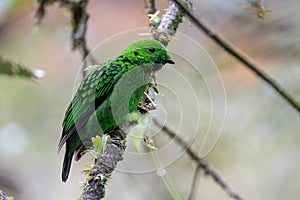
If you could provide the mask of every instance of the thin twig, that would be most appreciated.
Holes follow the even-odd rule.
[[[196,190],[198,183],[199,179],[198,177],[200,173],[201,167],[202,166],[198,165],[197,166],[194,173],[192,185],[188,200],[193,200],[196,195]]]
[[[232,190],[229,186],[215,170],[214,170],[202,159],[192,150],[189,144],[184,141],[181,137],[177,135],[165,125],[163,125],[155,119],[152,119],[154,124],[158,127],[162,129],[162,131],[168,135],[171,139],[174,139],[177,144],[183,148],[193,161],[197,163],[197,166],[204,170],[205,174],[213,178],[213,179],[218,185],[222,187],[225,192],[231,197],[236,200],[242,200],[242,199],[239,194],[238,194]]]
[[[90,65],[94,65],[97,63],[93,56],[90,53],[90,51],[86,43],[86,36],[87,24],[89,16],[86,10],[89,0],[81,0],[77,2],[75,2],[67,0],[60,0],[61,5],[69,9],[69,11],[72,15],[72,33],[71,37],[72,41],[72,46],[73,50],[79,50],[82,56],[83,65],[82,68],[82,74],[84,78],[86,76],[86,72],[84,69]]]
[[[235,47],[232,45],[219,35],[213,31],[207,26],[202,22],[195,17],[188,8],[186,8],[182,2],[182,0],[173,0],[177,5],[178,7],[184,11],[184,12],[196,26],[200,29],[209,37],[231,55],[239,61],[246,67],[254,73],[261,79],[265,82],[279,94],[285,100],[299,113],[300,113],[300,105],[293,96],[292,96],[274,79],[269,76],[266,72],[262,71],[258,65],[252,60],[251,60],[245,55]]]

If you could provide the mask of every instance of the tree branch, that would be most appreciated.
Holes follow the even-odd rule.
[[[200,169],[204,170],[205,174],[213,178],[214,181],[231,197],[236,200],[242,200],[242,199],[239,194],[238,194],[232,190],[229,186],[215,170],[214,170],[194,152],[191,148],[188,143],[185,142],[182,138],[177,135],[172,131],[165,125],[163,125],[155,119],[152,119],[154,124],[158,127],[162,129],[163,132],[167,134],[170,138],[175,140],[176,143],[184,149],[186,150],[186,152],[190,157],[197,165],[197,167],[202,168]]]
[[[35,15],[37,19],[39,24],[45,15],[45,7],[54,3],[55,2],[59,2],[60,6],[66,8],[71,14],[71,18],[72,32],[71,36],[72,44],[72,50],[78,50],[82,56],[83,65],[81,71],[84,78],[86,76],[86,72],[84,69],[90,65],[94,65],[98,63],[91,53],[86,43],[86,36],[87,24],[89,16],[86,10],[89,0],[80,0],[76,1],[68,0],[39,0],[39,6],[37,10]]]
[[[105,195],[105,186],[107,181],[110,177],[116,166],[118,162],[123,160],[123,156],[125,148],[126,147],[123,141],[125,140],[126,134],[120,129],[113,132],[113,136],[111,141],[107,143],[102,153],[95,158],[95,162],[91,169],[89,170],[86,182],[83,186],[82,194],[81,195],[80,200],[97,200],[102,199]]]
[[[219,35],[213,31],[207,26],[202,22],[196,18],[186,6],[184,6],[184,1],[182,0],[173,0],[180,9],[189,17],[191,21],[209,37],[231,55],[239,61],[247,68],[251,71],[258,77],[261,79],[277,92],[285,101],[289,104],[299,113],[300,113],[300,105],[293,96],[292,96],[274,79],[270,77],[267,73],[260,69],[261,67],[258,66],[255,62],[251,60],[245,55],[235,47],[232,45]]]
[[[82,69],[82,74],[84,78],[86,76],[86,72],[84,69],[90,65],[94,65],[98,63],[97,62],[91,54],[89,48],[87,47],[86,40],[86,36],[87,24],[89,16],[86,10],[88,4],[88,0],[81,0],[77,2],[70,1],[66,0],[61,0],[61,5],[68,8],[70,13],[72,14],[72,33],[71,37],[72,41],[72,46],[73,50],[77,50],[81,53],[82,57],[83,64]]]

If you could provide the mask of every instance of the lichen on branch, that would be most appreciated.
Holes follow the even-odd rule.
[[[119,129],[112,132],[113,138],[108,141],[104,147],[103,145],[103,151],[100,152],[99,151],[94,163],[91,168],[87,172],[87,178],[85,183],[84,183],[80,200],[99,200],[105,196],[105,186],[107,181],[110,177],[112,173],[115,169],[118,162],[123,160],[123,156],[125,148],[125,142],[126,134],[120,129]]]
[[[168,45],[172,38],[175,34],[178,28],[180,23],[182,23],[183,18],[184,14],[183,9],[177,6],[176,3],[172,3],[171,5],[163,16],[160,21],[154,21],[150,22],[152,26],[152,32],[153,38],[159,41],[166,46]],[[188,9],[192,9],[192,5],[190,1],[186,0],[185,4]],[[157,12],[156,14],[152,14],[154,15],[158,14]]]

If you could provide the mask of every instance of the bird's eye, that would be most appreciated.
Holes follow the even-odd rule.
[[[152,47],[148,47],[148,51],[152,53],[155,52],[155,48]]]

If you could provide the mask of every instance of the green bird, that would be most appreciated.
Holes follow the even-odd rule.
[[[109,132],[119,127],[126,122],[129,113],[136,111],[144,92],[147,88],[150,81],[150,75],[163,67],[166,63],[175,64],[168,53],[164,46],[158,41],[149,39],[135,42],[131,44],[122,51],[119,56],[106,61],[101,64],[82,81],[67,110],[64,117],[62,135],[58,147],[59,152],[65,143],[66,145],[65,154],[62,171],[62,181],[65,182],[68,178],[72,161],[74,154],[77,161],[92,144],[85,141],[91,141],[91,137],[98,135],[109,134]]]

